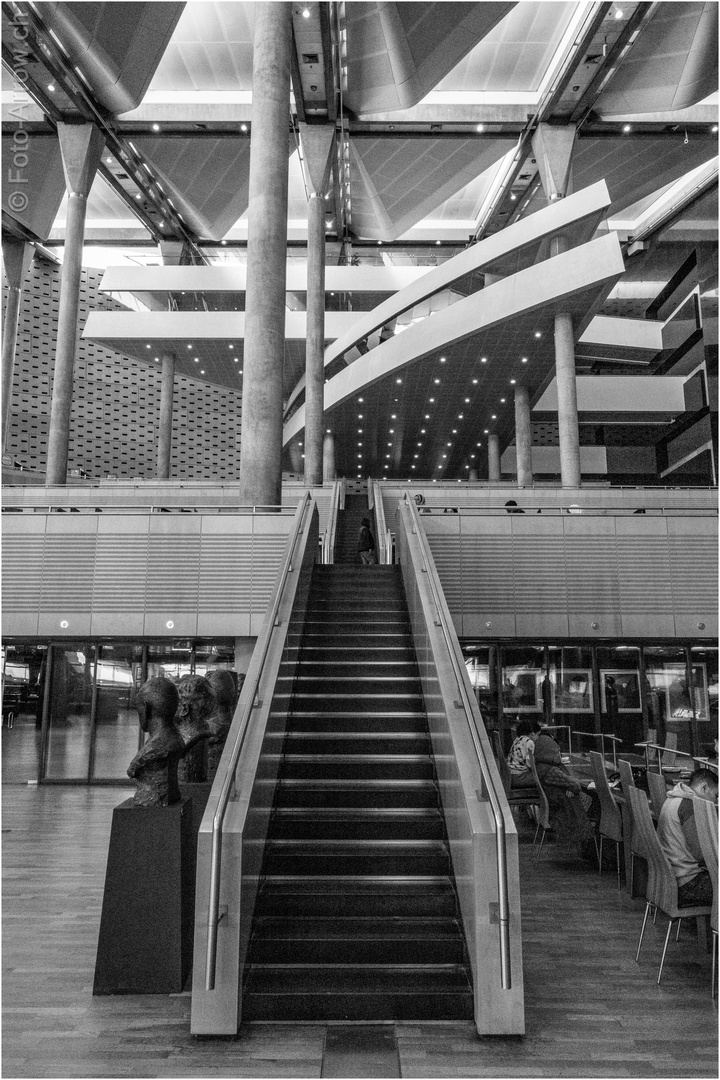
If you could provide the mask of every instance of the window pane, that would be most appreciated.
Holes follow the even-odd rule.
[[[622,750],[642,754],[634,745],[644,739],[644,732],[640,682],[640,651],[638,647],[619,646],[615,647],[598,647],[597,652],[601,715],[601,730],[622,738]],[[606,743],[606,752],[611,753],[611,744]]]
[[[45,774],[48,779],[86,779],[89,765],[90,739],[90,720],[92,697],[94,646],[87,643],[77,642],[53,647],[50,699],[50,714],[48,750]]]
[[[677,749],[686,752],[691,751],[690,726],[692,708],[686,676],[685,650],[679,647],[644,648],[645,664],[649,690],[649,728],[656,731],[655,741],[665,746],[667,734],[675,734],[677,739]]]
[[[592,651],[590,646],[550,646],[549,651],[549,690],[552,715],[551,725],[557,728],[554,736],[563,748],[567,747],[567,733],[562,726],[568,726],[573,733],[572,750],[586,751],[590,749],[599,749],[600,740],[593,737],[594,727],[595,693],[592,670]],[[574,732],[580,733],[575,737]]]
[[[470,645],[463,648],[466,666],[486,730],[490,731],[497,728],[498,690],[496,672],[496,664],[497,646],[478,646]]]
[[[142,679],[142,646],[119,643],[100,647],[97,668],[96,726],[93,777],[105,779],[124,778],[129,763],[137,751],[139,743],[139,723],[135,700],[136,691]]]
[[[148,647],[148,663],[147,678],[164,676],[176,682],[184,675],[194,674],[194,660],[192,642],[185,640],[154,643]]]
[[[692,656],[693,690],[700,744],[699,749],[702,756],[713,756],[716,752],[716,741],[718,737],[718,648],[694,648],[690,651]]]

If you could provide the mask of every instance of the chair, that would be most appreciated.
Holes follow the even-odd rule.
[[[657,819],[658,818],[662,807],[667,798],[667,788],[664,776],[660,773],[650,770],[647,774],[647,778],[652,815]]]
[[[621,782],[621,788],[630,820],[630,835],[624,837],[624,842],[630,845],[630,875],[629,892],[631,897],[633,896],[635,859],[639,857],[647,861],[647,854],[636,831],[632,826],[632,813],[629,794],[629,789],[636,787],[632,768],[629,762],[620,757],[618,764]]]
[[[713,885],[713,900],[710,918],[710,924],[713,938],[712,943],[712,970],[711,993],[714,998],[716,990],[718,939],[718,816],[717,809],[711,801],[695,799],[694,813],[700,846],[705,863]]]
[[[600,874],[602,870],[602,854],[604,837],[611,840],[616,844],[616,856],[618,883],[618,889],[621,883],[621,871],[620,846],[623,840],[622,821],[622,816],[608,783],[604,760],[601,754],[595,751],[590,751],[589,755],[596,791],[600,802],[601,814],[599,829],[600,840],[598,864]]]
[[[647,902],[636,957],[638,963],[648,915],[651,908],[657,908],[669,918],[668,926],[657,981],[660,984],[668,944],[673,923],[678,919],[678,933],[681,919],[707,915],[711,913],[711,907],[706,905],[678,908],[677,895],[677,878],[660,844],[650,812],[649,802],[645,793],[637,788],[630,790],[634,827],[638,830],[647,849],[648,857],[654,872],[649,874],[646,895]]]
[[[536,864],[541,853],[546,833],[550,827],[550,809],[547,795],[538,777],[534,755],[534,752],[530,758],[532,774],[539,794],[537,798],[538,816],[537,825],[533,842],[533,848],[535,848],[538,832],[542,827],[542,835],[540,845],[534,860]]]
[[[492,738],[493,747],[500,776],[510,808],[519,807],[539,806],[541,801],[537,788],[512,788],[512,775],[504,755],[501,750],[499,735],[496,731],[492,731]]]
[[[674,767],[676,763],[676,756],[672,751],[677,749],[677,732],[667,732],[665,738],[665,750],[661,756],[661,766]]]

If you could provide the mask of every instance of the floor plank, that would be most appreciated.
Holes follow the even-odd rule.
[[[112,809],[128,795],[124,788],[29,787],[10,785],[3,787],[4,892],[3,919],[3,1077],[28,1078],[316,1077],[333,1075],[323,1070],[326,1025],[244,1024],[237,1040],[197,1041],[190,1036],[188,995],[92,997],[92,985]],[[536,868],[532,865],[529,822],[521,832],[521,869],[527,1033],[524,1038],[478,1038],[471,1023],[401,1024],[395,1026],[401,1076],[422,1078],[489,1077],[717,1077],[717,1012],[710,996],[710,957],[698,949],[694,931],[684,930],[679,943],[671,942],[661,988],[655,982],[664,933],[661,921],[649,929],[640,964],[633,962],[644,904],[617,890],[614,874],[602,875],[571,853],[547,845]],[[343,1075],[363,1076],[361,1055],[343,1061]]]

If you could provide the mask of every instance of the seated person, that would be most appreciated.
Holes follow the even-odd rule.
[[[535,760],[538,777],[547,795],[551,814],[551,827],[557,831],[560,839],[573,841],[580,844],[594,836],[594,826],[586,812],[593,800],[582,792],[582,786],[569,772],[563,763],[559,744],[535,721],[533,735]]]
[[[531,771],[530,758],[534,751],[534,743],[533,734],[538,725],[536,721],[528,719],[520,719],[516,727],[516,737],[513,742],[507,757],[507,762],[511,776],[511,788],[535,787],[535,782]]]
[[[678,907],[707,905],[712,903],[713,895],[712,883],[702,857],[694,814],[694,801],[698,799],[716,802],[718,791],[718,776],[708,769],[701,769],[694,772],[687,782],[679,782],[670,792],[660,812],[657,829],[658,838],[676,876],[678,887]]]

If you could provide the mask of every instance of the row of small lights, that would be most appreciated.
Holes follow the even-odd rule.
[[[186,347],[189,351],[193,349],[192,343],[188,343]],[[192,360],[196,363],[200,363],[199,357],[195,356]],[[228,349],[233,350],[235,346],[231,343],[228,343]],[[239,357],[235,356],[233,358],[234,363],[239,363]],[[152,347],[150,343],[146,343],[146,349],[150,350]],[[160,362],[160,358],[156,355],[153,360],[156,362]],[[205,375],[205,369],[200,369],[200,375]],[[243,370],[239,368],[238,374],[243,375]]]

